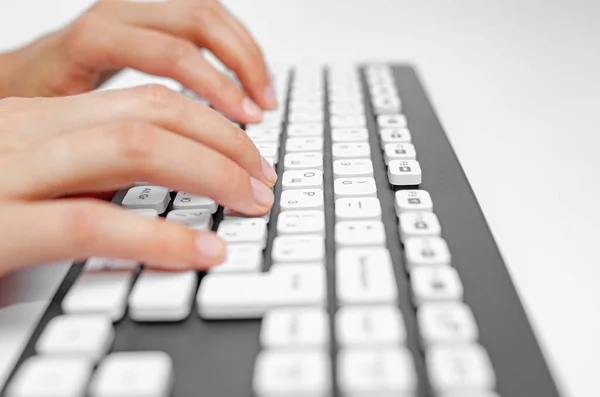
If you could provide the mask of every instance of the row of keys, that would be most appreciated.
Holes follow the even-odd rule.
[[[165,212],[171,200],[169,188],[150,185],[143,186],[136,186],[129,189],[126,194],[122,202],[123,206],[130,209],[155,209],[159,215]],[[176,210],[205,210],[212,214],[216,212],[218,208],[218,204],[213,200],[209,198],[190,194],[185,192],[178,192],[173,202],[173,208]]]

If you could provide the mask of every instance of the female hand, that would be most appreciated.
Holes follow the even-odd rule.
[[[216,108],[232,118],[243,123],[259,122],[262,109],[274,109],[277,105],[270,79],[260,49],[243,26],[217,0],[173,0],[165,2],[132,2],[121,0],[102,0],[97,3],[71,25],[36,42],[25,48],[0,58],[0,97],[17,96],[24,97],[73,95],[89,91],[97,87],[121,69],[127,67],[151,74],[175,79],[210,102]],[[198,48],[206,48],[237,74],[243,88],[238,87],[228,78],[219,72],[204,59]]]
[[[273,202],[272,187],[276,178],[274,171],[260,155],[245,133],[215,111],[161,86],[146,86],[128,90],[99,92],[70,97],[49,99],[6,99],[0,101],[0,116],[7,131],[13,131],[14,145],[4,144],[0,158],[0,273],[22,266],[74,258],[81,259],[92,256],[111,257],[149,262],[168,269],[204,268],[223,261],[225,246],[212,232],[197,232],[178,224],[143,218],[109,203],[88,199],[61,199],[56,197],[84,193],[114,190],[130,185],[139,180],[213,198],[222,205],[249,215],[262,215],[269,210]],[[47,129],[44,139],[36,138],[35,132],[42,127]]]

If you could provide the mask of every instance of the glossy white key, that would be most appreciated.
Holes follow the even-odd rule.
[[[411,270],[410,275],[414,303],[418,306],[424,303],[433,302],[439,302],[458,301],[462,300],[463,294],[463,287],[457,272],[454,268],[447,266],[433,266],[429,267],[417,267]]]
[[[427,303],[420,306],[417,314],[420,333],[422,342],[427,346],[431,346],[437,344],[453,344],[475,342],[478,337],[478,329],[472,312],[469,307],[462,303],[457,302],[453,303]]]
[[[246,130],[248,137],[255,143],[278,143],[281,135],[281,130],[277,128],[251,128]]]
[[[85,395],[87,387],[93,368],[93,361],[84,356],[76,357],[68,357],[43,355],[29,357],[21,366],[6,390],[6,397],[80,397]]]
[[[267,225],[270,221],[271,210],[265,214],[261,216],[249,216],[236,211],[226,207],[223,210],[223,219],[226,220],[232,220],[230,221],[249,219],[263,219]]]
[[[357,348],[343,348],[338,354],[337,362],[338,366],[338,383],[343,396],[361,397],[382,396],[412,396],[416,390],[417,382],[416,372],[410,352],[403,347],[387,348]]]
[[[298,234],[313,234],[324,235],[325,231],[325,223],[324,212],[319,210],[305,210],[303,211],[287,211],[279,213],[277,224],[277,231],[279,235]]]
[[[377,121],[380,128],[407,128],[408,124],[406,116],[402,114],[382,114],[377,117]]]
[[[376,95],[374,95],[372,101],[373,106],[375,114],[393,114],[401,112],[401,102],[398,97],[390,96],[380,96],[376,93],[372,93]]]
[[[261,324],[260,339],[262,346],[266,348],[302,348],[317,347],[327,348],[329,343],[329,319],[326,311],[321,308],[302,308],[300,309],[279,309],[270,311],[266,313]]]
[[[390,305],[379,305],[375,306],[346,306],[339,309],[335,316],[335,328],[337,341],[340,345],[345,347],[352,346],[399,346],[405,342],[406,336],[406,332],[402,315],[398,308]]]
[[[284,167],[285,171],[296,170],[314,169],[323,170],[323,152],[307,152],[305,153],[290,153],[285,155],[284,160]]]
[[[289,190],[281,192],[280,203],[281,209],[282,211],[293,210],[314,210],[323,209],[324,201],[323,191],[320,189],[302,189],[298,190]]]
[[[388,249],[383,248],[347,248],[336,250],[336,285],[337,299],[341,305],[354,304],[395,304],[397,297],[397,289],[390,255]]]
[[[437,217],[433,212],[408,212],[400,214],[399,221],[400,225],[399,230],[401,241],[403,242],[412,237],[439,237],[441,234],[441,226]]]
[[[157,186],[137,186],[129,189],[122,202],[122,205],[130,209],[154,209],[161,215],[166,209],[170,201],[169,189]]]
[[[345,247],[378,246],[384,246],[386,241],[386,236],[383,224],[381,221],[376,221],[365,220],[361,221],[341,221],[336,223],[335,228],[335,241],[338,248]]]
[[[152,209],[128,209],[128,212],[134,213],[134,214],[145,217],[149,219],[155,219],[158,217],[158,213],[156,210]]]
[[[109,351],[114,339],[114,333],[112,321],[108,316],[89,314],[90,315],[83,314],[81,315],[61,315],[53,318],[46,326],[36,343],[35,348],[36,353],[41,355],[46,354],[80,356],[86,357],[93,361],[97,361]]]
[[[433,203],[430,194],[425,190],[401,190],[396,192],[395,197],[395,206],[397,214],[399,215],[406,212],[433,212]]]
[[[270,157],[275,159],[275,161],[278,157],[279,149],[279,143],[273,142],[258,142],[260,143],[255,143],[255,145],[259,152],[263,157]]]
[[[406,128],[382,128],[380,131],[380,138],[382,146],[389,144],[406,143],[410,143],[412,138],[410,131]]]
[[[169,212],[166,217],[167,221],[175,222],[183,224],[193,229],[206,231],[211,230],[213,222],[211,210],[207,209],[189,209],[187,210],[174,210]]]
[[[358,178],[339,178],[334,181],[334,188],[335,198],[354,197],[376,197],[377,191],[375,180],[373,178],[365,177],[360,177]]]
[[[323,172],[317,169],[313,169],[311,170],[293,170],[284,172],[282,178],[282,186],[284,190],[293,189],[314,189],[316,188],[321,189],[323,186]]]
[[[323,307],[326,303],[325,268],[321,265],[313,265],[305,264],[295,266],[291,264],[287,266],[275,266],[268,273],[228,274],[209,274],[202,279],[197,297],[197,306],[201,317],[208,319],[228,319],[261,318],[267,311],[278,308],[307,307]]]
[[[358,198],[341,198],[335,200],[335,212],[337,221],[346,220],[379,220],[381,217],[381,208],[379,200],[373,197],[360,197]]]
[[[322,98],[318,100],[314,101],[308,101],[297,99],[299,100],[292,100],[290,104],[290,111],[303,112],[322,112],[324,108],[324,102]],[[308,122],[304,124],[309,124]]]
[[[289,122],[294,123],[322,123],[324,118],[324,114],[322,111],[312,112],[305,112],[291,111],[289,118]]]
[[[173,203],[173,207],[175,210],[194,209],[206,209],[213,213],[217,212],[218,205],[213,199],[206,197],[194,195],[186,192],[178,192],[175,199]]]
[[[445,393],[438,395],[441,397],[500,397],[499,395],[494,392],[490,391],[471,391],[469,392],[458,392],[454,393],[454,392]]]
[[[436,393],[449,392],[454,392],[461,393],[461,397],[470,391],[491,390],[495,387],[496,379],[489,357],[485,350],[481,346],[474,344],[468,344],[456,346],[434,346],[426,351],[427,372],[433,389]]]
[[[323,138],[319,137],[289,137],[286,142],[286,152],[292,153],[307,152],[322,152],[323,148]]]
[[[144,322],[154,322],[179,321],[187,318],[190,314],[196,286],[197,279],[195,271],[189,271],[169,272],[144,269],[138,278],[129,297],[129,317],[135,321]]]
[[[366,119],[363,113],[356,113],[355,114],[333,115],[330,116],[330,124],[332,128],[341,128],[358,127],[362,127],[366,126]]]
[[[384,145],[384,159],[386,164],[393,160],[416,160],[416,152],[413,144],[407,143],[389,143]]]
[[[387,173],[390,184],[398,186],[409,186],[422,184],[422,173],[419,162],[415,160],[393,160],[388,163],[388,171]]]
[[[373,177],[373,165],[371,159],[345,159],[343,160],[335,160],[333,163],[333,170],[335,178],[359,177]]]
[[[145,351],[143,352],[126,352],[112,353],[101,362],[92,381],[90,388],[90,397],[142,396],[147,397],[167,397],[171,395],[173,383],[173,361],[166,353],[157,351]]]
[[[216,234],[229,244],[234,243],[249,243],[259,245],[263,247],[266,245],[267,233],[266,223],[263,219],[257,218],[249,218],[245,219],[240,218],[233,220],[223,220],[220,223]]]
[[[367,142],[342,142],[338,143],[334,143],[332,146],[332,155],[334,160],[347,159],[361,159],[365,158],[368,159],[371,157],[370,144]]]
[[[421,266],[449,266],[451,262],[451,254],[446,242],[442,237],[414,237],[412,238],[408,238],[404,243],[407,268],[410,269]]]
[[[301,123],[299,124],[290,124],[287,129],[287,137],[322,137],[323,135],[324,127],[322,123]]]
[[[369,133],[367,129],[363,127],[356,128],[334,128],[331,133],[332,137],[332,141],[335,143],[350,142],[367,142],[369,138]]]
[[[229,244],[227,248],[225,261],[218,265],[214,266],[208,270],[212,273],[259,273],[263,265],[263,247],[258,244]]]
[[[117,321],[121,319],[125,313],[127,297],[130,289],[133,273],[131,270],[110,270],[108,271],[84,271],[80,274],[62,302],[62,309],[64,313],[71,314],[102,314],[110,317],[113,321]]]
[[[305,234],[307,235],[285,235],[276,237],[273,243],[272,253],[271,253],[273,261],[278,263],[283,262],[315,262],[322,261],[325,256],[324,238],[320,235]]]
[[[253,386],[256,397],[327,397],[331,395],[331,365],[328,353],[320,349],[312,350],[308,349],[297,351],[263,350],[257,357],[254,370]]]
[[[329,95],[329,101],[330,105],[336,106],[340,105],[345,106],[359,106],[364,104],[364,99],[361,93],[358,92],[353,94],[343,93],[335,93]]]
[[[88,271],[113,270],[128,270],[135,271],[139,265],[136,261],[119,259],[96,257],[92,257],[87,260],[85,264],[85,270]]]
[[[360,103],[335,103],[330,105],[329,109],[331,114],[334,115],[361,114],[364,114],[364,105]],[[332,95],[336,95],[335,93]]]

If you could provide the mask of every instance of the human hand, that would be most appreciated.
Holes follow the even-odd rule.
[[[0,101],[0,117],[11,138],[0,141],[0,220],[0,273],[22,266],[74,258],[81,259],[92,256],[111,257],[148,262],[167,269],[201,269],[223,261],[225,244],[212,233],[195,231],[179,224],[143,218],[109,203],[90,199],[60,199],[66,195],[116,190],[140,180],[212,198],[224,206],[248,215],[263,215],[273,204],[272,187],[276,178],[274,171],[260,155],[245,133],[215,111],[161,86],[146,86],[128,90],[99,92],[64,98],[8,99]],[[43,137],[37,133],[44,129]]]
[[[132,2],[121,0],[101,0],[69,26],[3,58],[3,62],[13,72],[3,74],[5,81],[0,82],[0,97],[17,96],[24,97],[73,95],[89,91],[97,87],[123,68],[127,67],[151,74],[175,79],[210,102],[217,109],[232,118],[243,123],[259,122],[262,109],[274,109],[277,105],[269,75],[259,48],[244,27],[217,0],[173,0],[165,2]],[[198,48],[206,48],[237,74],[243,88],[237,86],[205,60]]]

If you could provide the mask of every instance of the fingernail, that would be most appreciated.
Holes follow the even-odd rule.
[[[272,191],[268,187],[258,180],[252,177],[250,180],[255,201],[262,206],[271,206],[274,200],[274,196]]]
[[[226,244],[219,238],[215,235],[211,233],[201,233],[196,238],[196,247],[198,252],[203,258],[214,259],[219,259],[225,256]]]
[[[264,90],[264,99],[266,103],[267,103],[269,107],[276,108],[278,105],[274,90],[272,85],[270,83]]]
[[[262,115],[262,112],[258,105],[248,98],[244,98],[242,101],[242,106],[243,110],[246,114],[247,115],[253,119],[260,119]]]
[[[267,180],[273,184],[276,182],[277,178],[277,174],[274,169],[268,161],[263,157],[261,157],[262,168],[262,172],[264,176]]]

